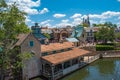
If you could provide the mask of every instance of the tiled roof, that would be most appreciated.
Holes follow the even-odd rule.
[[[73,48],[72,50],[64,52],[59,53],[46,56],[45,56],[41,58],[53,64],[57,64],[68,60],[73,59],[86,54],[90,52],[82,49],[77,48]]]
[[[41,45],[41,52],[47,52],[57,50],[66,49],[64,48],[69,48],[73,47],[73,43],[71,42],[64,42],[62,43],[51,43],[47,45]]]

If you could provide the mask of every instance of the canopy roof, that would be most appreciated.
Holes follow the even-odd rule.
[[[67,41],[72,42],[80,42],[75,38],[66,38]]]

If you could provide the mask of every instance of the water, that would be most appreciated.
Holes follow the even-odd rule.
[[[68,75],[61,79],[59,80],[120,80],[120,58],[108,58],[106,59],[100,59],[83,68],[72,73]]]

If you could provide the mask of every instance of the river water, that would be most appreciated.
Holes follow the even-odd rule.
[[[100,59],[83,68],[76,71],[66,76],[59,80],[120,80],[120,58],[108,58],[106,59]]]

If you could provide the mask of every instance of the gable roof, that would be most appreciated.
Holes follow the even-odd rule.
[[[82,26],[78,26],[76,27],[75,27],[72,33],[71,37],[80,37],[82,34],[84,30],[84,27]]]
[[[17,37],[18,41],[16,42],[15,46],[18,46],[22,44],[22,43],[27,37],[30,33],[28,34],[19,34]]]

